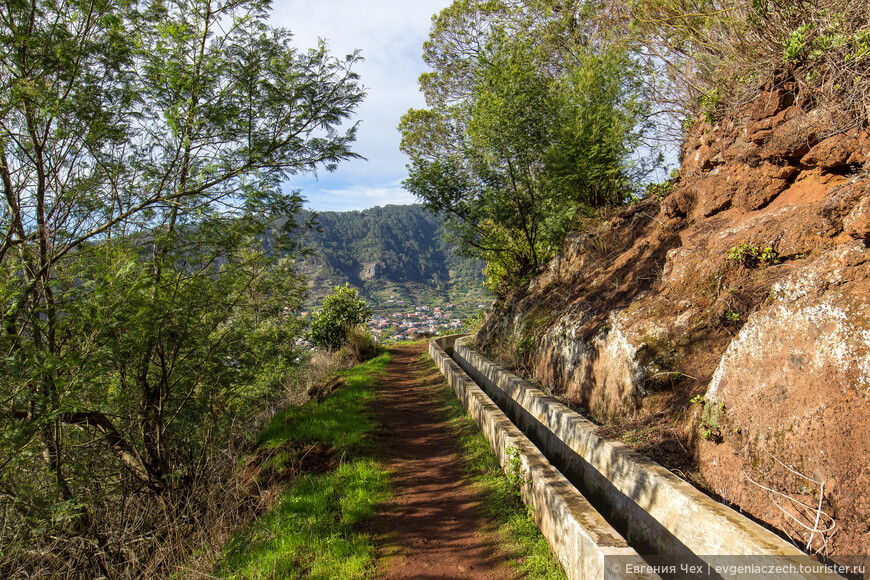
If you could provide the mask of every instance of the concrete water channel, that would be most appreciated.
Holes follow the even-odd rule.
[[[840,577],[790,543],[728,507],[717,502],[666,469],[623,444],[596,436],[595,425],[557,400],[466,347],[462,335],[451,335],[430,341],[429,352],[469,414],[476,421],[502,465],[517,471],[524,482],[523,498],[533,509],[535,519],[570,578],[777,578],[800,579]]]

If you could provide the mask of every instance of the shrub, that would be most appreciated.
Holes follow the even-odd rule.
[[[333,288],[333,293],[324,299],[322,310],[316,314],[309,330],[309,339],[315,346],[329,350],[337,350],[348,342],[348,338],[353,329],[365,323],[372,316],[372,311],[368,309],[365,302],[358,294],[357,290],[346,285]]]
[[[340,353],[345,355],[349,360],[352,365],[361,363],[372,358],[378,354],[378,347],[370,332],[362,326],[357,325],[348,330],[345,340]]]
[[[754,245],[748,242],[744,242],[737,246],[730,248],[727,253],[727,258],[732,261],[738,262],[742,265],[749,268],[753,268],[763,264],[768,265],[776,263],[779,256],[777,251],[771,246],[762,247]]]

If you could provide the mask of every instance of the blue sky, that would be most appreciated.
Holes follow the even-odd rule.
[[[344,162],[335,173],[322,172],[317,178],[306,176],[294,178],[285,187],[301,189],[309,208],[320,211],[339,211],[365,209],[379,205],[415,203],[415,198],[401,188],[401,182],[406,176],[406,157],[398,150],[400,135],[396,129],[401,115],[411,107],[420,108],[425,104],[417,86],[417,77],[427,69],[422,60],[422,45],[428,36],[432,16],[450,4],[452,0],[276,0],[273,5],[272,25],[288,27],[294,32],[296,45],[303,50],[315,46],[319,38],[325,39],[334,55],[343,56],[359,48],[365,60],[356,67],[369,94],[357,114],[361,123],[355,150],[369,160]]]

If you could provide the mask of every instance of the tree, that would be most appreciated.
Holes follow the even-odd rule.
[[[133,493],[165,494],[185,486],[193,469],[207,462],[245,406],[245,386],[262,379],[261,359],[243,346],[249,332],[263,339],[254,352],[264,355],[283,341],[286,360],[293,357],[287,342],[299,327],[291,313],[304,292],[297,276],[285,266],[273,271],[278,250],[293,251],[299,225],[293,217],[302,207],[299,192],[282,192],[281,183],[290,174],[326,169],[351,156],[356,125],[342,128],[364,96],[352,67],[358,56],[335,60],[323,45],[304,53],[292,48],[290,31],[267,26],[267,0],[158,0],[134,3],[123,0],[11,0],[0,14],[0,180],[6,205],[0,217],[0,310],[2,372],[0,376],[0,484],[2,505],[17,541],[91,533],[95,507]],[[284,216],[273,253],[263,251],[262,238]],[[103,556],[94,559],[95,575],[112,576]]]
[[[333,293],[324,298],[322,308],[315,316],[310,328],[309,335],[312,343],[316,346],[331,350],[337,350],[344,345],[351,330],[365,323],[372,315],[372,311],[368,309],[364,301],[358,294],[356,289],[346,285],[333,288]]]
[[[536,272],[555,254],[575,218],[589,209],[620,204],[631,194],[631,165],[628,158],[640,139],[646,109],[635,63],[623,46],[595,41],[592,23],[584,28],[587,5],[576,3],[569,6],[546,1],[523,3],[502,1],[458,0],[435,19],[429,41],[424,46],[424,58],[434,69],[419,80],[430,109],[409,111],[401,120],[402,148],[411,161],[405,187],[420,198],[428,208],[446,215],[452,234],[466,253],[487,260],[489,285],[499,295]]]

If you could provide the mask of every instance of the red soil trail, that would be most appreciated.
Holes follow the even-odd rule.
[[[486,531],[486,522],[480,517],[480,499],[465,479],[456,452],[455,437],[446,426],[439,405],[439,391],[443,386],[443,377],[420,359],[426,344],[396,346],[389,351],[392,359],[379,386],[378,416],[388,433],[382,446],[383,457],[393,474],[395,498],[381,509],[367,527],[378,543],[381,555],[378,578],[429,579],[500,579],[518,577],[506,565],[507,556],[499,549],[496,537]]]

